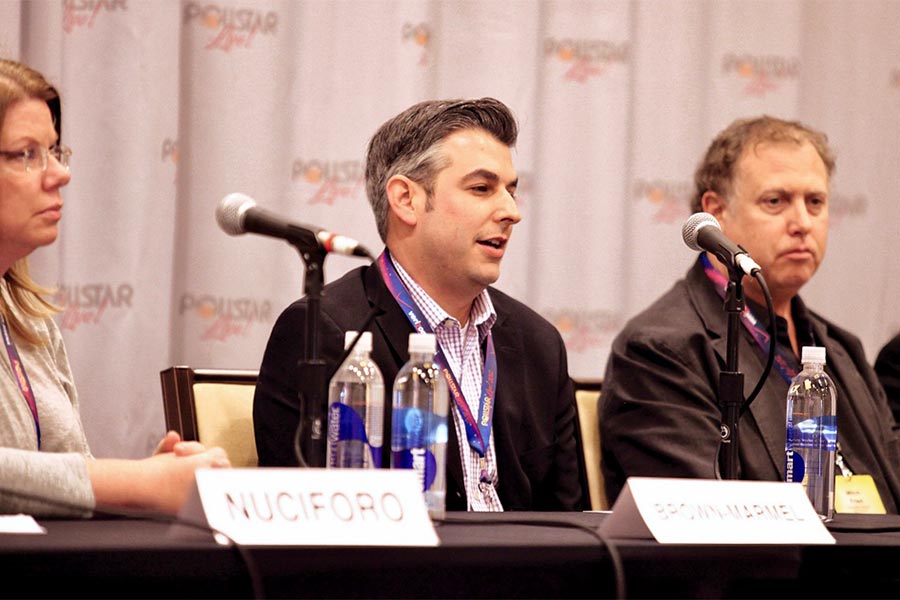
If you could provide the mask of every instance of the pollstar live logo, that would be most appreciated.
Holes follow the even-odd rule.
[[[545,311],[544,315],[559,331],[569,352],[583,352],[593,348],[602,347],[608,344],[621,328],[622,320],[620,316],[609,311],[599,310],[585,310],[563,309],[552,311]]]
[[[322,204],[333,205],[339,198],[353,198],[364,193],[364,170],[363,163],[358,160],[331,160],[298,158],[293,161],[291,178],[293,182],[308,190],[307,200],[308,204]]]
[[[569,66],[564,75],[564,79],[584,83],[590,78],[600,76],[607,72],[615,65],[628,63],[630,55],[630,46],[628,42],[616,42],[605,40],[573,39],[565,39],[547,38],[544,43],[544,52],[546,56],[557,60]]]
[[[429,54],[429,42],[431,38],[430,28],[427,23],[423,23],[415,24],[406,22],[402,27],[401,34],[401,38],[404,43],[411,44],[421,47],[421,54],[418,63],[421,66],[427,66]]]
[[[278,14],[273,11],[265,11],[252,8],[228,7],[210,3],[188,2],[184,8],[184,24],[196,23],[210,31],[210,37],[204,48],[208,50],[219,50],[227,52],[237,48],[250,48],[257,35],[276,35],[278,27]]]
[[[184,293],[179,301],[179,315],[199,317],[204,323],[204,328],[201,332],[200,340],[208,340],[225,341],[233,337],[244,337],[250,334],[252,326],[256,323],[267,323],[271,321],[272,312],[270,300],[260,300],[247,297],[229,298],[206,294]]]
[[[517,188],[515,194],[516,203],[520,209],[527,207],[531,198],[535,191],[537,183],[537,178],[533,176],[531,170],[517,170],[518,180]]]
[[[161,159],[163,162],[170,161],[174,164],[178,163],[179,152],[177,139],[165,138],[162,143],[161,148]]]
[[[104,12],[128,11],[126,0],[62,0],[63,12],[63,30],[68,34],[78,28],[92,28],[100,14]]]
[[[128,283],[103,283],[64,284],[59,286],[52,299],[55,304],[63,309],[60,318],[60,329],[73,331],[84,325],[97,325],[110,310],[131,309],[134,296],[134,287]]]
[[[178,170],[177,170],[179,155],[179,151],[177,139],[167,138],[162,141],[161,148],[161,160],[163,164],[171,162],[174,168],[172,169],[173,177],[173,184],[177,184],[177,178]]]
[[[691,182],[679,180],[645,179],[635,179],[633,186],[633,198],[640,202],[646,202],[655,209],[652,221],[660,223],[673,223],[680,222],[688,216],[690,199],[694,191],[694,187]]]
[[[868,199],[862,193],[850,194],[834,193],[829,198],[829,218],[832,224],[837,224],[847,218],[855,218],[866,214],[868,206]]]
[[[722,59],[722,72],[728,75],[735,75],[740,78],[746,80],[743,90],[744,95],[761,97],[770,92],[776,91],[784,81],[799,78],[801,67],[800,58],[777,56],[759,56],[747,54],[740,55],[728,52]]]

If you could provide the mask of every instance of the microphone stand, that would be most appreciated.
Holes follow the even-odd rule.
[[[300,438],[295,445],[299,465],[303,467],[325,467],[326,442],[324,425],[327,399],[326,362],[319,356],[319,330],[321,295],[324,284],[324,261],[328,253],[316,243],[303,243],[298,240],[289,242],[299,251],[305,265],[305,276],[304,291],[307,301],[305,328],[305,341],[304,358],[299,361],[297,371],[299,380],[297,382],[300,418],[297,434]],[[305,436],[301,435],[301,431],[306,432]]]
[[[744,376],[738,369],[738,346],[741,323],[741,316],[745,305],[743,296],[742,279],[744,274],[738,266],[730,265],[729,270],[730,280],[726,288],[724,306],[728,318],[727,329],[727,352],[726,369],[719,374],[719,404],[721,412],[721,443],[724,448],[722,470],[723,478],[729,480],[738,479],[739,421],[744,398],[743,393]]]

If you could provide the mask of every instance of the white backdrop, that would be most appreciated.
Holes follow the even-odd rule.
[[[214,208],[224,195],[240,190],[270,210],[360,239],[377,253],[381,247],[362,184],[364,147],[379,124],[416,101],[429,98],[495,96],[513,107],[522,130],[514,160],[520,173],[522,222],[516,229],[499,285],[555,322],[567,342],[573,376],[602,377],[610,342],[623,323],[680,278],[696,256],[680,240],[694,168],[711,137],[735,118],[765,113],[802,120],[827,132],[838,154],[828,258],[803,295],[814,308],[863,337],[870,360],[899,327],[897,266],[900,175],[900,2],[893,0],[750,1],[448,0],[214,0],[3,0],[0,4],[0,55],[22,60],[43,72],[63,93],[65,142],[75,150],[60,241],[33,256],[39,280],[59,287],[60,321],[78,382],[89,441],[97,455],[145,455],[164,430],[158,371],[169,366],[257,368],[274,319],[303,289],[302,261],[290,245],[256,236],[228,237],[214,225]],[[340,276],[359,261],[329,256],[325,266],[328,281]]]

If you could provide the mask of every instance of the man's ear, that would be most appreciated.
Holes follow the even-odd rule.
[[[702,210],[714,216],[721,222],[721,217],[727,206],[726,200],[717,193],[708,189],[703,195],[701,199],[701,204]]]
[[[386,185],[386,194],[388,201],[390,210],[397,219],[409,226],[414,226],[417,221],[415,202],[417,195],[424,194],[424,190],[414,181],[403,175],[394,175],[388,181]]]

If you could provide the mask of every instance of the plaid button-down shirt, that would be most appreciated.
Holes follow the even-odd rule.
[[[483,290],[473,303],[467,324],[463,328],[457,319],[451,316],[434,301],[391,256],[392,262],[400,278],[435,334],[451,371],[458,381],[471,413],[476,416],[479,411],[484,364],[481,345],[497,318],[487,290]],[[486,478],[482,479],[482,458],[468,443],[463,417],[454,404],[451,408],[461,456],[469,511],[503,511],[497,491],[498,477],[494,439],[492,434],[485,462]]]

